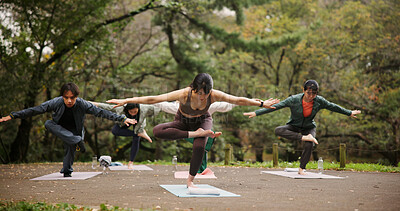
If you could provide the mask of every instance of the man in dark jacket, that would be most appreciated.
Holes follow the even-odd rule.
[[[346,115],[356,118],[357,113],[358,114],[362,112],[358,110],[348,110],[328,101],[324,97],[318,96],[319,86],[315,80],[309,80],[305,82],[303,89],[303,93],[291,96],[277,104],[273,105],[276,109],[265,109],[267,108],[260,109],[254,112],[243,113],[250,118],[278,110],[285,107],[289,107],[291,111],[290,119],[285,126],[280,126],[275,129],[275,134],[290,140],[304,141],[304,149],[301,156],[300,163],[299,174],[304,175],[304,170],[308,162],[309,162],[314,144],[318,144],[318,142],[315,138],[316,132],[316,125],[314,119],[318,111],[322,109],[328,109],[328,110]]]
[[[44,123],[47,130],[48,130],[59,138],[64,142],[65,153],[63,161],[63,167],[60,172],[64,174],[64,177],[70,177],[73,170],[72,166],[76,149],[82,152],[86,151],[83,140],[84,140],[84,120],[86,114],[91,114],[97,117],[102,117],[111,120],[123,122],[127,125],[136,123],[135,120],[126,118],[124,115],[118,115],[106,110],[101,109],[86,101],[78,97],[79,93],[79,87],[73,83],[66,83],[61,87],[60,96],[45,102],[38,106],[25,109],[20,111],[12,112],[9,116],[3,117],[0,120],[2,122],[17,118],[25,118],[36,115],[42,114],[46,112],[53,112],[52,116],[53,120],[48,120]]]

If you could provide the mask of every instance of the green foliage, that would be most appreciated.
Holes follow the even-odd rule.
[[[216,39],[224,43],[228,49],[235,48],[233,49],[240,50],[246,52],[251,52],[265,56],[266,54],[271,53],[275,51],[281,47],[287,45],[291,45],[293,46],[300,41],[302,36],[305,32],[301,31],[295,33],[283,35],[276,39],[269,39],[261,40],[255,39],[250,41],[246,41],[239,38],[240,34],[238,33],[227,33],[224,29],[213,26],[207,23],[202,23],[195,19],[187,17],[192,23],[201,28],[204,33],[211,35]]]
[[[74,205],[65,203],[58,204],[54,205],[43,202],[30,202],[22,201],[16,202],[4,201],[0,201],[0,210],[29,210],[33,211],[44,210],[61,211],[76,210],[78,209],[84,211],[89,210],[87,211],[92,210],[91,208],[83,207],[78,207]]]
[[[381,172],[400,173],[400,167],[396,167],[379,164],[365,163],[348,163],[345,168],[340,168],[340,163],[330,162],[324,162],[324,170],[352,171],[369,172]],[[273,168],[273,161],[261,162],[254,162],[254,163],[246,161],[242,162],[237,161],[231,164],[237,167],[241,167],[264,168]],[[297,168],[301,165],[298,161],[294,162],[288,162],[278,161],[278,168]],[[318,165],[317,161],[310,161],[307,165],[307,169],[311,169],[315,170],[318,169]],[[223,161],[218,163],[209,163],[209,166],[224,166]]]
[[[209,72],[214,78],[214,88],[238,96],[266,99],[273,97],[284,99],[289,96],[301,92],[302,83],[309,78],[317,80],[321,87],[320,94],[330,101],[349,109],[360,109],[363,113],[355,120],[333,112],[322,111],[316,116],[318,140],[321,144],[318,150],[330,149],[343,142],[358,152],[349,152],[353,156],[368,157],[380,153],[395,166],[398,162],[392,153],[399,150],[399,103],[400,5],[394,0],[376,0],[365,3],[361,1],[298,1],[294,0],[276,1],[263,0],[207,1],[93,1],[1,1],[0,10],[10,12],[1,18],[0,79],[3,83],[0,89],[0,110],[2,117],[12,111],[39,104],[58,95],[58,89],[65,81],[75,81],[81,89],[81,97],[90,100],[103,102],[108,99],[161,94],[188,86],[198,72]],[[225,133],[213,147],[214,158],[220,161],[225,144],[232,144],[238,161],[243,158],[243,150],[251,147],[267,149],[276,139],[293,151],[295,144],[279,139],[274,135],[274,127],[287,123],[290,113],[288,108],[251,119],[242,116],[244,112],[255,111],[258,107],[236,107],[231,112],[214,115],[214,128]],[[33,117],[28,144],[19,144],[30,148],[24,160],[34,161],[38,160],[61,161],[63,155],[62,142],[46,132],[43,124],[52,114]],[[117,155],[130,140],[121,138],[116,139],[109,133],[114,122],[99,120],[88,116],[86,123],[88,149],[94,151],[78,156],[77,160],[89,160],[92,154],[104,154]],[[190,145],[181,141],[172,142],[157,140],[152,144],[146,142],[137,157],[139,161],[166,159],[180,152],[182,160],[190,160]],[[22,121],[18,120],[0,124],[2,143],[0,150],[1,159],[6,161]],[[148,120],[147,132],[153,137],[151,128],[158,124],[173,120],[173,115],[163,115]],[[234,12],[233,16],[217,13],[225,8]],[[129,149],[123,153],[128,158]]]

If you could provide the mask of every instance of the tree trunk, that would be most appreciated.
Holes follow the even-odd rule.
[[[255,150],[256,161],[259,162],[263,162],[263,154],[264,148],[263,150],[262,146],[257,146]]]
[[[32,126],[32,117],[30,117],[26,119],[21,119],[21,124],[19,125],[17,135],[14,141],[11,146],[10,159],[11,162],[22,162],[26,161],[26,157],[29,145],[29,141],[30,133]]]

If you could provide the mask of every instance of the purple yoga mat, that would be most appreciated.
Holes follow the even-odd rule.
[[[31,179],[29,180],[85,180],[87,179],[95,176],[102,173],[103,172],[74,172],[70,175],[72,175],[72,177],[64,177],[62,173],[56,172],[58,173],[54,173],[46,175]]]

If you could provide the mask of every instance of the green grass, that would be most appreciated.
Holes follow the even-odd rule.
[[[385,172],[400,173],[400,167],[388,166],[380,164],[368,163],[347,163],[345,168],[340,168],[340,163],[332,162],[324,162],[324,170],[332,170],[349,171],[372,172]],[[232,163],[228,166],[242,167],[265,168],[274,168],[272,161],[266,162],[243,162],[237,161]],[[299,162],[284,162],[280,161],[277,168],[298,168],[300,164]],[[171,162],[163,161],[144,161],[139,163],[142,164],[165,165],[172,165]],[[307,165],[307,169],[317,169],[317,161],[310,161]],[[214,166],[218,167],[219,166],[227,166],[222,162],[215,162],[213,163],[209,162],[208,165],[210,167]],[[189,163],[179,163],[179,165],[189,165]]]
[[[34,211],[39,210],[60,211],[79,210],[84,211],[88,210],[92,210],[92,209],[84,207],[80,207],[78,208],[77,206],[64,203],[55,205],[49,204],[42,202],[28,202],[22,201],[16,202],[4,201],[0,201],[0,209],[1,211],[6,210],[12,211],[17,210],[22,210],[27,211],[25,210]]]
[[[103,204],[99,205],[99,209],[90,208],[86,207],[78,207],[74,205],[65,203],[57,204],[55,204],[55,205],[43,202],[31,202],[21,201],[17,202],[5,201],[0,201],[0,211],[21,211],[19,210],[26,211],[44,211],[42,210],[51,211],[90,211],[94,210],[107,211],[126,211],[131,210],[133,209],[128,209],[120,208],[116,206],[111,206]],[[154,209],[134,209],[137,210],[156,210],[156,208]]]

